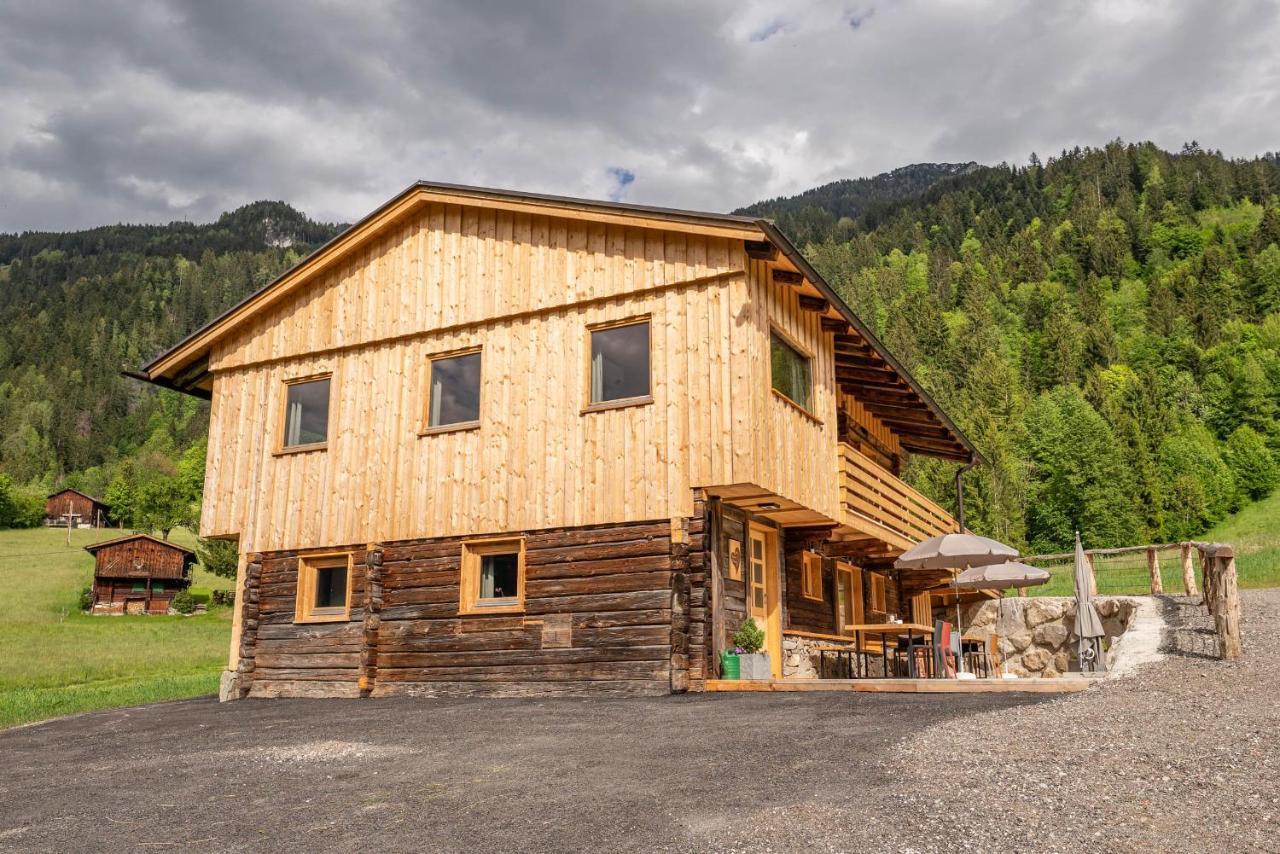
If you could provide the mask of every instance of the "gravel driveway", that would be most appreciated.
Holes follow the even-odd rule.
[[[1186,624],[1167,641],[1173,654],[1132,677],[1058,700],[1008,695],[732,694],[629,700],[445,700],[184,702],[93,714],[0,733],[0,850],[492,850],[1143,851],[1280,850],[1276,786],[1280,683],[1280,590],[1244,594],[1246,661],[1227,665],[1203,656],[1206,639],[1191,610],[1167,604],[1170,616]]]

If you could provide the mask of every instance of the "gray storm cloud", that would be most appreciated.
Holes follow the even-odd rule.
[[[316,218],[351,221],[417,178],[718,210],[916,161],[1012,161],[1120,137],[1176,147],[1193,138],[1233,156],[1248,156],[1280,147],[1280,9],[1275,2],[950,2],[602,2],[273,3],[146,0],[85,4],[0,2],[0,231],[73,228],[119,221],[205,220],[256,198],[284,198]]]

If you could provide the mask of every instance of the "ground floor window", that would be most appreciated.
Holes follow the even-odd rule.
[[[818,601],[823,601],[822,580],[822,556],[814,552],[804,551],[802,558],[802,594],[806,598]]]
[[[352,554],[348,553],[331,554],[299,557],[298,584],[295,618],[295,622],[331,622],[349,620],[353,574]]]
[[[462,544],[459,613],[495,613],[524,611],[524,543],[521,538],[470,541]]]

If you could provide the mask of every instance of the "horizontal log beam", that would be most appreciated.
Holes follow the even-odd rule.
[[[821,319],[821,327],[824,331],[831,332],[840,332],[850,327],[848,322],[842,318],[835,318],[824,315]]]
[[[800,309],[813,312],[824,312],[828,310],[830,306],[829,302],[824,298],[801,294],[798,298]]]
[[[770,273],[775,284],[793,286],[799,286],[803,284],[805,280],[804,275],[798,272],[774,267]]]
[[[778,253],[778,249],[772,242],[768,241],[746,240],[744,243],[744,248],[748,257],[758,260],[772,261],[776,259]]]

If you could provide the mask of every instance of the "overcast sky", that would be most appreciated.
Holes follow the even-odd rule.
[[[1280,0],[1141,2],[840,0],[810,4],[735,0],[374,2],[237,2],[0,0],[0,231],[74,228],[121,221],[211,220],[223,211],[257,199],[284,199],[317,219],[353,221],[417,178],[715,210],[922,161],[1024,162],[1032,150],[1046,156],[1069,146],[1148,138],[1172,149],[1191,139],[1238,157],[1280,149]]]

